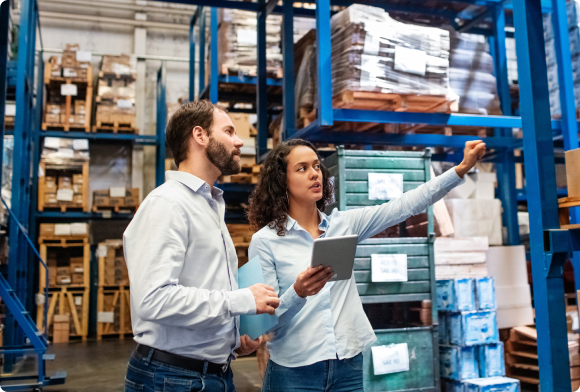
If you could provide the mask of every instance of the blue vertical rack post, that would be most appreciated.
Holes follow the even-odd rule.
[[[563,274],[563,265],[567,253],[555,251],[546,235],[552,230],[559,228],[553,143],[552,133],[550,127],[550,112],[541,5],[541,0],[513,0],[513,6],[520,93],[520,109],[522,117],[525,167],[528,199],[528,210],[533,212],[530,216],[530,240],[536,324],[538,335],[537,343],[539,359],[540,387],[542,391],[570,391],[570,378],[564,296]]]
[[[258,123],[257,121],[258,134],[256,144],[256,157],[259,162],[267,152],[267,139],[268,135],[267,122],[267,86],[266,41],[266,23],[267,13],[265,0],[259,0],[260,9],[257,13],[257,84],[256,88],[257,102],[257,111]]]
[[[156,159],[156,172],[155,176],[156,180],[156,186],[162,185],[165,181],[165,171],[166,141],[165,143],[166,135],[167,112],[166,93],[166,65],[163,61],[157,75],[157,80],[156,89],[157,95],[156,116],[156,136],[157,140]]]

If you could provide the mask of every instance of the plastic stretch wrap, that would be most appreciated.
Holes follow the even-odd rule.
[[[90,158],[87,139],[73,139],[61,138],[45,137],[41,157],[44,162],[57,165],[63,165],[88,163]]]

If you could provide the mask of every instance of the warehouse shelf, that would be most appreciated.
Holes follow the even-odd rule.
[[[96,212],[70,212],[48,211],[40,211],[36,213],[36,218],[40,220],[50,219],[51,220],[75,220],[79,219],[84,220],[111,219],[132,219],[135,213],[118,213],[111,211],[110,216],[106,213]]]
[[[157,141],[157,136],[153,135],[144,135],[129,133],[95,133],[77,132],[55,131],[39,131],[40,137],[54,137],[63,138],[82,139],[95,140],[118,141],[130,141],[142,145],[156,145]]]

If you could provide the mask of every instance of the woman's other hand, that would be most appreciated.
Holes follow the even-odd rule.
[[[262,341],[262,336],[258,337],[256,340],[252,340],[248,335],[244,335],[240,337],[240,347],[235,351],[239,356],[243,356],[251,354],[259,348]]]
[[[300,297],[305,298],[308,296],[316,295],[332,277],[334,273],[330,267],[323,268],[321,265],[313,268],[309,267],[306,270],[299,274],[294,284],[294,288],[296,292]]]
[[[479,160],[484,156],[486,151],[486,147],[485,143],[480,140],[475,140],[473,141],[467,141],[465,144],[463,161],[459,165],[455,167],[457,174],[462,178],[476,163]]]

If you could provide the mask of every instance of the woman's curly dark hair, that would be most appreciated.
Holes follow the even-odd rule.
[[[247,211],[251,229],[256,232],[266,225],[272,229],[276,228],[278,236],[284,236],[289,207],[287,195],[287,157],[296,146],[305,146],[310,148],[318,155],[316,148],[310,142],[300,139],[292,139],[282,143],[270,152],[263,165],[259,180],[249,199],[249,204]],[[316,202],[318,210],[324,211],[326,206],[332,200],[333,190],[328,169],[321,163],[323,194],[322,198]]]

